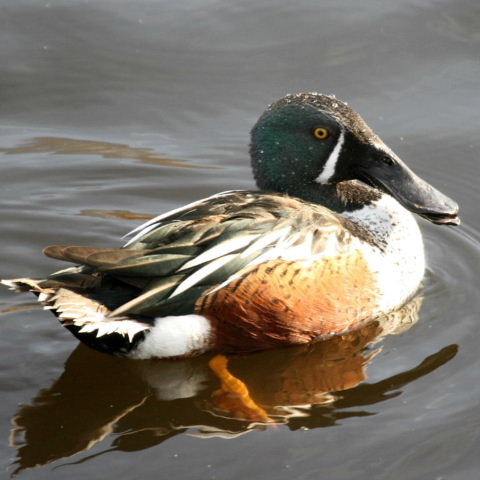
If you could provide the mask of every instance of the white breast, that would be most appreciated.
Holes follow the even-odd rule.
[[[423,241],[421,233],[414,216],[389,195],[383,195],[380,199],[353,212],[346,212],[343,216],[357,223],[369,231],[382,246],[382,250],[362,242],[361,250],[366,253],[369,264],[374,272],[378,275],[382,296],[380,307],[380,311],[389,311],[401,305],[417,290],[424,275],[425,265]]]

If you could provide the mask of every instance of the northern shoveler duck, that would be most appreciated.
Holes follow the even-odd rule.
[[[267,108],[251,131],[251,156],[254,175],[260,191],[231,191],[220,193],[159,216],[134,229],[125,247],[112,249],[75,246],[49,246],[45,251],[47,256],[80,264],[38,280],[23,278],[2,281],[13,289],[34,291],[47,310],[51,309],[74,335],[93,348],[138,359],[187,357],[205,352],[246,352],[293,344],[305,343],[351,330],[363,322],[400,307],[417,291],[425,269],[422,236],[411,211],[439,225],[459,225],[457,204],[414,174],[381,140],[352,108],[334,97],[316,93],[290,94]]]

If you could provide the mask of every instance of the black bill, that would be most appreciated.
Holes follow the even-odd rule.
[[[411,170],[393,153],[389,153],[385,146],[385,150],[374,148],[368,164],[361,166],[361,176],[363,180],[372,185],[391,195],[407,209],[436,224],[445,225],[460,225],[458,214],[459,208],[457,203],[420,178]]]

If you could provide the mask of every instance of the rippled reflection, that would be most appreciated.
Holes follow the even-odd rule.
[[[11,444],[17,448],[17,458],[12,468],[13,473],[35,466],[39,466],[88,450],[111,434],[116,434],[101,453],[112,450],[133,451],[148,448],[181,433],[205,437],[211,436],[227,438],[245,433],[253,429],[266,429],[278,424],[285,424],[291,429],[324,427],[335,425],[339,419],[373,414],[375,410],[364,408],[401,394],[401,387],[427,374],[452,359],[457,351],[457,346],[451,345],[431,355],[414,368],[376,383],[366,383],[367,366],[380,350],[378,343],[385,335],[401,333],[411,327],[418,319],[421,298],[416,298],[401,310],[364,326],[356,331],[313,344],[242,356],[233,356],[228,359],[228,380],[219,378],[212,369],[212,357],[207,356],[179,361],[131,361],[100,354],[80,345],[67,360],[64,372],[52,386],[41,390],[29,405],[21,406],[13,420]],[[239,395],[239,386],[244,389]]]
[[[5,302],[0,302],[0,314],[11,313],[11,312],[22,311],[40,309],[43,307],[37,303],[33,304],[24,305],[18,306],[17,303]]]
[[[144,213],[135,212],[126,210],[116,210],[94,209],[83,209],[78,215],[94,217],[105,218],[115,218],[127,220],[149,220],[155,216],[150,214]]]
[[[119,158],[140,160],[141,162],[174,167],[211,169],[216,167],[189,164],[186,160],[166,158],[154,153],[153,149],[132,147],[126,144],[114,143],[109,142],[67,138],[61,137],[36,137],[31,139],[19,146],[5,148],[0,146],[0,153],[9,154],[44,153],[59,155],[98,155],[104,158]]]

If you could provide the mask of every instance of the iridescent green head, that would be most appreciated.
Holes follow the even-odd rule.
[[[456,203],[438,191],[414,174],[383,142],[357,113],[345,103],[331,96],[317,93],[302,93],[287,96],[268,107],[252,129],[250,150],[254,175],[259,188],[296,196],[312,202],[324,203],[326,191],[340,182],[359,180],[370,186],[394,197],[406,208],[436,223],[449,224],[458,224],[458,207]]]

